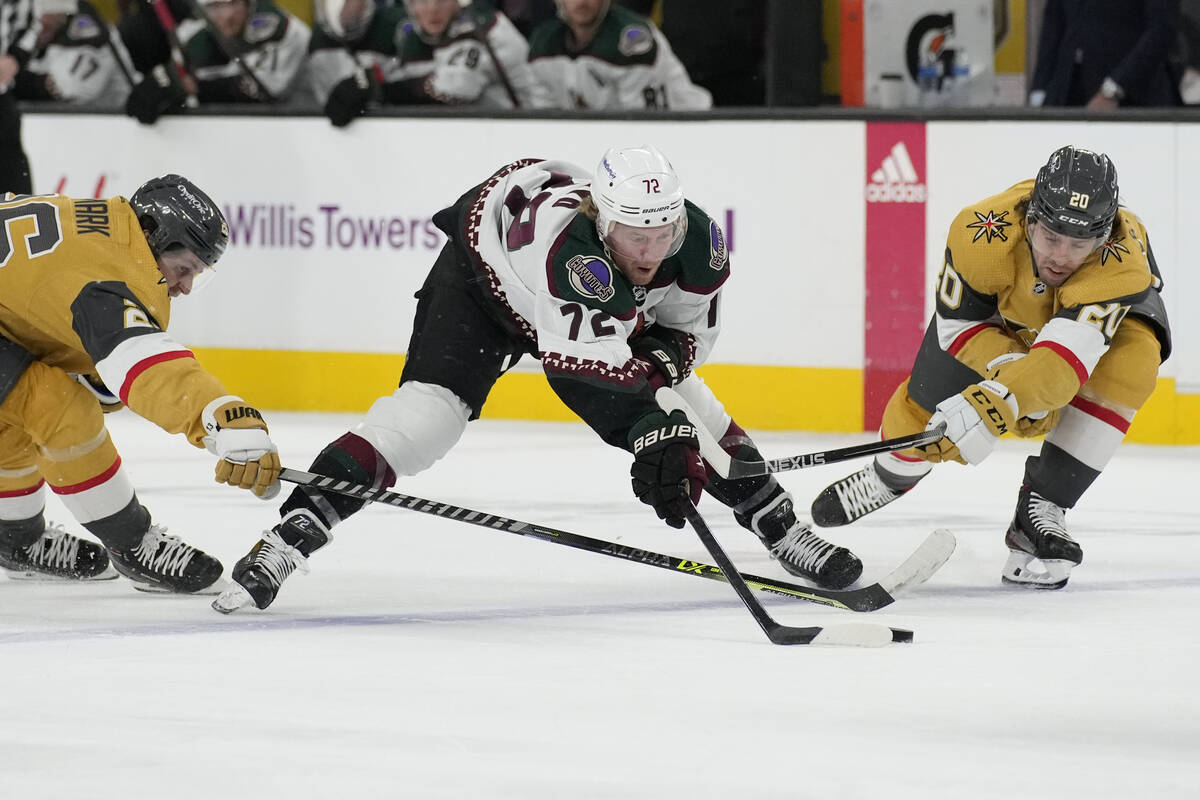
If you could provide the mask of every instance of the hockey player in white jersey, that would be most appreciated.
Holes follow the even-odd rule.
[[[53,100],[115,107],[121,107],[138,77],[127,52],[117,33],[90,3],[73,0],[34,0],[33,9],[39,25],[27,38],[30,46],[29,57],[17,78],[16,89],[18,98],[29,100]]]
[[[296,88],[304,83],[300,78],[312,31],[298,17],[268,0],[199,0],[206,24],[185,42],[185,55],[196,82],[200,102],[252,102],[275,103],[289,99]]]
[[[403,27],[404,35],[398,46],[399,71],[383,88],[383,100],[392,103],[474,104],[487,108],[544,108],[552,105],[546,91],[536,80],[527,62],[528,43],[509,19],[486,2],[463,2],[459,0],[404,0],[411,19]]]
[[[539,83],[547,89],[555,106],[566,109],[664,109],[685,110],[708,109],[712,104],[711,93],[691,82],[686,70],[659,29],[649,20],[623,7],[611,5],[611,0],[556,0],[559,19],[548,20],[534,30],[530,38],[530,64]]]
[[[687,511],[704,490],[731,509],[739,523],[756,534],[787,572],[825,587],[842,588],[857,580],[863,565],[850,551],[820,539],[794,513],[791,498],[771,475],[726,481],[703,466],[694,427],[682,412],[665,413],[654,401],[656,388],[670,385],[686,398],[723,447],[740,458],[761,458],[750,439],[693,370],[707,359],[720,330],[720,291],[730,273],[724,233],[704,211],[686,200],[673,167],[658,150],[647,146],[608,150],[594,173],[561,161],[524,160],[507,164],[433,219],[449,238],[418,295],[414,327],[398,390],[377,400],[353,430],[324,448],[310,468],[313,473],[380,488],[392,486],[397,476],[421,473],[449,451],[482,408],[496,379],[524,354],[538,358],[553,390],[606,442],[632,453],[632,491],[671,526],[683,528]],[[283,518],[231,571],[237,585],[213,604],[226,613],[253,602],[260,609],[272,604],[284,579],[330,539],[330,528],[361,508],[364,501],[298,486],[280,509]]]

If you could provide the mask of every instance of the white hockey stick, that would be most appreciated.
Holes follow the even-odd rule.
[[[693,423],[699,437],[701,456],[722,478],[735,479],[817,466],[929,444],[942,439],[945,429],[944,424],[920,433],[849,447],[797,455],[779,459],[760,461],[747,461],[734,458],[722,448],[711,432],[700,422],[700,418],[683,397],[671,388],[663,387],[656,392],[656,399],[660,407],[669,413],[676,410],[683,411]]]

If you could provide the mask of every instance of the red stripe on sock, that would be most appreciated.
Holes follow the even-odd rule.
[[[39,490],[45,484],[45,480],[40,480],[35,486],[25,489],[16,490],[10,491],[0,492],[0,498],[10,498],[26,496],[33,494]]]
[[[1110,409],[1096,403],[1077,396],[1070,401],[1069,405],[1126,434],[1131,423],[1123,417]]]
[[[55,494],[64,495],[77,494],[103,484],[112,478],[120,468],[122,459],[118,456],[110,467],[100,474],[86,481],[71,485],[65,486],[55,486],[51,485],[51,489]]]

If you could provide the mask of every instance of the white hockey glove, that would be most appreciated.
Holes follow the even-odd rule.
[[[203,440],[206,448],[220,459],[215,470],[215,481],[250,490],[262,499],[270,499],[278,493],[281,464],[276,447],[269,437],[266,425],[258,411],[236,396],[227,395],[218,398],[209,403],[202,412],[202,421],[207,435]]]
[[[928,423],[927,430],[943,422],[947,427],[943,440],[927,449],[926,454],[930,461],[955,460],[972,465],[981,463],[992,451],[999,436],[1015,429],[1019,411],[1016,399],[1004,384],[988,380],[970,386],[965,390],[940,402]]]

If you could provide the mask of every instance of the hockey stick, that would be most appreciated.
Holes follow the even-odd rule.
[[[785,458],[761,461],[747,461],[734,458],[722,448],[710,431],[699,421],[699,417],[686,401],[673,389],[663,387],[656,392],[656,399],[660,407],[668,412],[682,410],[693,423],[699,439],[701,456],[723,478],[736,479],[818,466],[930,444],[944,437],[945,425],[910,435],[854,446],[792,456]]]
[[[725,582],[729,581],[720,568],[705,563],[662,554],[449,504],[356,484],[285,467],[279,476],[283,481],[468,523],[487,528],[530,537],[584,551],[660,568],[682,574]],[[829,590],[798,585],[749,574],[738,574],[741,580],[759,591],[856,612],[871,612],[890,605],[899,591],[924,582],[948,560],[955,547],[954,536],[945,530],[936,530],[904,562],[878,582],[862,588],[846,590]]]
[[[254,71],[245,62],[240,55],[236,55],[233,44],[214,24],[199,0],[186,0],[196,18],[204,23],[223,55],[237,67],[254,85],[256,89],[267,103],[275,103],[278,99],[266,86]],[[156,2],[165,2],[165,0],[156,0]]]
[[[186,95],[185,106],[195,108],[198,104],[198,99],[193,89],[194,83],[189,72],[181,43],[178,37],[177,24],[165,0],[143,0],[144,3],[148,3],[154,12],[167,39],[172,63]]]
[[[503,65],[487,37],[487,31],[476,30],[476,39],[483,45],[496,69],[497,75],[510,101],[515,109],[520,109],[522,106],[519,99]]]
[[[803,644],[821,644],[872,647],[882,646],[891,642],[907,643],[913,640],[913,631],[868,623],[857,623],[823,627],[793,627],[780,624],[773,619],[753,594],[696,509],[691,507],[686,515],[686,519],[696,532],[701,541],[723,571],[734,590],[772,643],[780,645]]]

